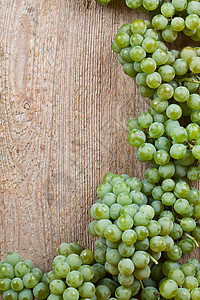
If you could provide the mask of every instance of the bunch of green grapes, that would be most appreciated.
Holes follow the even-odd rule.
[[[121,26],[120,31],[116,36],[112,44],[112,50],[119,55],[119,61],[123,66],[123,71],[128,75],[136,78],[136,81],[140,88],[141,95],[152,99],[156,98],[167,101],[173,98],[175,102],[187,104],[190,110],[200,110],[199,98],[192,102],[192,95],[197,94],[199,95],[198,89],[200,83],[198,75],[200,72],[200,48],[185,47],[181,52],[174,50],[169,51],[165,44],[159,40],[159,35],[151,26],[151,22],[138,19],[130,24],[125,24]],[[172,37],[170,33],[169,38]]]
[[[94,276],[95,271],[94,256],[92,250],[82,250],[82,247],[79,245],[74,243],[70,244],[66,243],[63,243],[59,246],[58,251],[59,255],[54,258],[52,264],[52,268],[53,270],[47,273],[47,280],[49,284],[49,289],[51,293],[49,300],[59,299],[70,300],[77,300],[81,298],[86,298],[97,299],[92,297],[95,295],[95,286],[91,281]],[[99,269],[101,272],[101,278],[105,276],[105,269],[101,265]],[[94,264],[94,266],[91,265]]]
[[[186,36],[190,36],[192,40],[196,41],[200,41],[200,5],[199,1],[175,0],[170,1],[148,0],[126,0],[127,6],[132,9],[137,9],[141,12],[146,12],[151,11],[153,15],[152,24],[153,28],[160,31],[164,41],[169,42],[175,41],[177,37],[179,32],[183,32]]]
[[[99,237],[95,244],[96,249],[94,255],[96,262],[105,266],[105,270],[116,278],[120,286],[118,289],[122,288],[126,289],[127,295],[134,296],[138,293],[137,286],[140,287],[140,281],[148,278],[151,273],[151,262],[156,263],[161,257],[162,251],[168,259],[175,260],[179,259],[185,254],[192,252],[200,239],[200,227],[196,225],[200,217],[200,211],[199,200],[200,194],[198,190],[194,189],[190,189],[189,185],[183,181],[164,180],[161,186],[159,185],[162,181],[157,169],[151,168],[145,172],[146,179],[142,181],[136,178],[131,178],[127,175],[115,175],[111,173],[107,173],[103,179],[103,183],[98,186],[97,193],[100,198],[97,203],[93,204],[90,211],[91,215],[94,220],[89,224],[89,233],[93,236]]]
[[[43,274],[41,270],[35,267],[32,261],[28,259],[22,260],[19,254],[15,252],[11,252],[5,257],[5,261],[0,263],[0,290],[3,295],[4,300],[32,300],[34,297],[38,299],[46,299],[49,295],[49,287],[47,281],[46,274]]]
[[[185,300],[200,300],[200,263],[195,259],[191,259],[184,264],[178,263],[172,263],[171,261],[167,261],[162,264],[161,271],[163,274],[162,279],[160,280],[158,288],[160,295],[166,299]]]
[[[198,180],[200,175],[200,167],[199,163],[200,159],[200,128],[199,124],[200,110],[191,112],[190,116],[188,116],[189,109],[187,108],[185,117],[183,116],[184,112],[183,107],[173,102],[163,101],[156,97],[151,103],[151,107],[148,112],[141,113],[138,118],[133,118],[128,122],[127,127],[129,132],[127,138],[129,144],[137,149],[136,155],[138,160],[142,162],[150,162],[151,166],[157,168],[161,177],[166,179],[175,176],[176,178],[187,177],[189,180],[194,181]],[[196,96],[200,97],[198,94],[192,94],[194,98],[194,103],[196,100]]]

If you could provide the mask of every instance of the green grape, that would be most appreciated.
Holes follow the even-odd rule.
[[[168,251],[167,252],[167,256],[168,256],[170,260],[176,260],[180,259],[182,255],[182,251],[181,247],[177,246],[179,245],[174,245],[172,249]]]
[[[190,293],[187,289],[183,288],[179,288],[175,297],[173,298],[176,300],[188,300],[192,299],[190,297]]]
[[[187,16],[185,20],[186,27],[191,30],[193,30],[197,29],[200,23],[200,19],[199,19],[198,15],[195,14],[191,14]]]
[[[160,180],[160,176],[157,168],[148,168],[147,170],[146,168],[145,174],[145,178],[151,183],[156,183]],[[155,160],[155,155],[154,158]]]
[[[118,227],[122,230],[124,231],[125,230],[131,229],[133,225],[133,220],[131,216],[127,215],[122,215],[118,218],[117,223]]]
[[[176,18],[173,18],[171,22],[171,26],[173,30],[178,32],[183,30],[185,27],[185,22],[183,18],[179,17],[174,17]]]
[[[136,77],[137,73],[134,68],[134,64],[132,63],[124,63],[123,68],[123,72],[127,75],[131,77]]]
[[[152,100],[151,104],[151,108],[155,110],[155,112],[160,113],[166,112],[165,111],[168,106],[168,101],[166,100],[161,99],[158,97],[156,97],[156,98]]]
[[[24,262],[18,262],[15,266],[15,275],[20,278],[23,278],[24,275],[30,272],[30,267]]]
[[[171,130],[170,135],[173,140],[177,143],[181,143],[185,142],[188,136],[187,131],[184,127],[178,126],[180,127],[175,127]]]
[[[128,34],[126,33],[118,33],[115,38],[115,42],[117,46],[121,48],[125,48],[129,46],[130,42],[130,38]]]
[[[192,188],[191,188],[189,193],[187,197],[187,201],[188,200],[190,204],[195,204],[199,202],[200,198],[200,193],[198,189]]]
[[[158,8],[159,4],[159,1],[157,0],[143,0],[143,3],[142,3],[144,7],[145,8],[149,11],[153,11]]]
[[[170,270],[168,274],[168,278],[176,282],[178,286],[180,286],[184,283],[185,279],[185,276],[183,272],[179,269],[174,269]]]
[[[18,278],[16,277],[12,279],[11,284],[11,288],[15,291],[17,292],[23,289],[24,285],[24,284],[21,278]]]
[[[110,218],[109,207],[103,204],[99,203],[95,208],[94,214],[96,219],[100,220],[101,219],[108,219]],[[119,184],[121,183],[120,181]],[[118,184],[117,182],[116,184]]]
[[[181,226],[179,224],[175,223],[173,224],[173,228],[170,234],[171,237],[175,240],[179,239],[183,234],[183,230]]]
[[[34,293],[34,289],[33,292],[29,289],[23,289],[23,290],[19,292],[18,297],[19,300],[33,300],[33,295],[36,297],[36,295]],[[48,295],[46,292],[46,296],[45,294],[46,297],[44,298],[43,297],[43,293],[39,293],[39,295],[38,294],[37,292],[37,297],[38,295],[37,299],[45,299]]]
[[[142,185],[141,181],[137,178],[133,178],[135,177],[131,178],[130,178],[125,181],[129,184],[131,191],[134,190],[138,190],[140,191],[142,187]]]
[[[130,131],[127,137],[128,142],[131,146],[136,147],[138,147],[146,141],[146,137],[144,133],[140,130],[136,129],[132,129],[134,130]]]
[[[133,61],[130,57],[130,50],[133,48],[131,47],[128,47],[124,48],[121,50],[120,55],[124,61],[128,63],[132,63]]]
[[[163,81],[168,82],[172,81],[173,80],[175,76],[175,72],[174,68],[173,68],[169,65],[163,65],[165,66],[161,66],[158,70],[158,74],[159,73]]]
[[[200,110],[196,110],[198,111],[193,111],[190,116],[190,118],[192,122],[197,124],[200,125]]]
[[[153,73],[156,69],[156,65],[157,67],[155,60],[153,58],[147,57],[149,58],[144,58],[141,63],[141,68],[143,72],[148,74]]]
[[[166,115],[172,120],[176,120],[180,118],[182,114],[182,110],[180,106],[176,104],[172,104],[168,106],[166,110]]]
[[[188,69],[188,64],[186,60],[181,58],[179,59],[177,59],[172,65],[173,69],[174,68],[176,75],[183,75],[187,73]]]
[[[186,153],[184,157],[183,158],[179,160],[179,164],[180,163],[184,166],[189,166],[193,164],[195,160],[194,156],[193,156],[191,151],[188,149],[186,149]]]
[[[178,102],[184,102],[188,100],[190,95],[190,94],[189,90],[185,87],[184,86],[180,86],[176,88],[174,94],[174,99]]]
[[[117,225],[113,224],[109,226],[105,229],[104,234],[105,238],[109,240],[111,242],[116,242],[120,240],[121,238],[122,232]]]
[[[152,24],[155,29],[159,30],[163,30],[168,24],[168,19],[161,14],[158,14],[154,16],[152,20]]]
[[[167,279],[163,281],[162,282],[159,287],[160,292],[161,296],[167,299],[170,299],[176,296],[178,290],[178,286],[176,282],[170,279]]]
[[[43,283],[38,283],[33,289],[33,295],[38,299],[46,299],[48,297],[49,293],[49,289],[47,285]],[[56,289],[58,289],[58,286],[56,286]],[[56,294],[55,292],[54,294]]]
[[[147,266],[144,268],[135,268],[134,273],[135,278],[137,278],[139,280],[143,280],[149,277],[151,272],[150,268],[151,267]]]
[[[28,288],[33,288],[37,285],[39,281],[36,275],[32,273],[27,273],[23,278],[23,282],[25,287]],[[11,288],[12,286],[12,281],[11,283]]]
[[[18,298],[18,293],[15,291],[11,289],[8,290],[4,292],[3,293],[3,299],[6,300],[17,300]]]
[[[187,276],[185,279],[184,283],[183,284],[183,288],[185,288],[189,290],[190,291],[191,291],[196,288],[198,288],[198,281],[195,277],[191,276]]]
[[[177,196],[175,197],[181,198],[185,198],[189,195],[190,189],[189,185],[184,181],[180,181],[178,182],[177,183],[175,187],[174,192],[174,194]]]
[[[133,33],[134,34],[138,34],[143,35],[145,32],[147,28],[147,27],[146,23],[142,20],[140,19],[136,19],[138,20],[133,21],[131,25],[131,29]]]
[[[158,89],[157,91],[158,97],[161,97],[159,98],[163,100],[167,100],[169,99],[173,96],[174,92],[174,91],[173,87],[169,84],[161,84]]]
[[[180,225],[184,231],[189,232],[193,231],[196,227],[196,223],[194,219],[193,218],[189,218],[185,217],[187,218],[183,218],[180,223]]]
[[[135,268],[134,260],[132,259],[133,260],[126,258],[122,259],[121,259],[118,264],[118,268],[120,273],[123,275],[128,276],[132,274]]]
[[[179,214],[182,215],[186,214],[189,209],[189,202],[185,199],[179,199],[175,202],[174,206],[174,210]]]
[[[200,96],[197,94],[191,94],[188,99],[187,101],[187,105],[190,106],[188,107],[194,110],[199,110],[200,108]]]
[[[170,159],[170,157],[168,153],[166,152],[168,151],[163,150],[159,150],[155,153],[154,157],[154,161],[159,165],[167,165],[165,164],[169,163]]]
[[[161,226],[158,221],[154,220],[150,220],[148,224],[146,226],[148,230],[149,234],[149,237],[153,237],[159,235],[161,230]]]
[[[156,217],[157,216],[161,214],[164,209],[164,206],[162,202],[157,200],[155,202],[154,200],[151,204],[151,206],[154,208],[155,212]]]
[[[62,295],[66,288],[65,283],[61,280],[55,279],[57,280],[54,280],[50,283],[49,288],[51,292],[52,293],[56,295]],[[38,284],[36,287],[39,286]],[[41,288],[40,286],[39,289]],[[35,291],[35,293],[34,296],[36,293]],[[43,287],[42,288],[43,290]]]
[[[162,178],[167,179],[171,178],[174,174],[175,172],[175,168],[173,163],[171,162],[169,162],[169,163],[163,166],[159,166],[159,173]]]
[[[121,212],[122,206],[120,204],[116,203],[112,205],[111,204],[110,211],[110,217],[115,220],[117,220],[120,215],[120,210]],[[105,233],[104,231],[104,235],[105,237]]]
[[[21,261],[21,258],[19,254],[15,252],[11,252],[7,254],[5,258],[5,263],[7,263],[13,266],[14,267],[17,263]]]
[[[8,263],[2,263],[0,266],[0,277],[2,278],[6,278],[13,279],[14,277],[14,270],[12,265]]]
[[[192,150],[192,152],[193,156],[197,159],[200,160],[200,145],[195,145]]]
[[[141,62],[146,56],[146,53],[144,49],[140,46],[134,46],[130,51],[130,57],[133,61],[137,62]]]
[[[162,203],[167,206],[171,206],[174,205],[174,204],[176,200],[176,198],[174,194],[170,192],[167,192],[163,194],[161,200],[162,198]]]
[[[172,29],[171,25],[167,25],[162,31],[162,36],[163,40],[167,42],[171,42],[175,41],[178,35],[178,33]]]
[[[136,242],[137,238],[137,235],[135,231],[131,229],[127,229],[129,230],[124,231],[122,235],[122,239],[123,243],[125,243],[127,245],[132,245]]]
[[[145,161],[148,161],[153,159],[155,152],[156,154],[156,150],[155,148],[152,144],[148,143],[144,143],[139,147],[138,152],[139,157]]]
[[[200,288],[196,288],[192,290],[191,293],[191,299],[194,300],[198,300],[200,296]]]
[[[97,299],[103,300],[106,299],[104,300],[110,299],[111,293],[110,289],[107,286],[103,285],[98,285],[96,289],[96,293]]]
[[[66,278],[67,275],[70,271],[70,265],[66,262],[58,262],[60,263],[56,264],[55,269],[55,273],[61,278]]]
[[[126,276],[120,273],[118,275],[118,281],[120,285],[124,287],[128,287],[134,282],[134,278],[133,274]]]
[[[162,185],[162,189],[167,192],[169,192],[173,190],[175,186],[175,184],[174,180],[170,179],[165,179],[164,181],[163,179]]]
[[[106,261],[110,264],[114,266],[117,266],[120,261],[122,258],[122,257],[119,253],[117,249],[107,248],[106,255]]]
[[[130,187],[127,182],[121,181],[120,182],[116,182],[113,186],[113,193],[117,196],[122,193],[129,193],[130,191]],[[109,212],[109,207],[108,210]]]
[[[170,147],[170,143],[169,139],[168,139],[165,137],[162,137],[158,138],[155,142],[155,147],[159,150],[163,150],[167,152],[169,151]]]
[[[145,37],[145,38],[142,43],[142,46],[144,50],[148,53],[153,53],[157,48],[157,42],[155,38],[151,37]]]
[[[186,152],[186,146],[185,146],[182,144],[175,144],[171,147],[170,152],[170,156],[175,159],[181,159],[185,156]]]
[[[158,88],[161,84],[162,83],[162,79],[159,73],[158,72],[154,72],[152,73],[147,75],[146,80],[147,85],[151,88],[154,89]]]
[[[102,198],[108,193],[112,192],[112,186],[108,183],[107,182],[105,183],[100,184],[97,188],[97,195],[101,198]],[[72,254],[74,253],[74,249],[73,252],[66,255],[64,256],[69,256],[67,255]]]
[[[117,45],[115,41],[113,41],[111,47],[113,51],[114,52],[118,54],[120,54],[121,50],[122,49],[118,46]]]
[[[68,265],[69,266],[65,265],[65,266],[68,272],[69,269],[68,266],[70,267],[70,270],[78,270],[78,268],[82,265],[82,261],[81,257],[84,255],[82,255],[83,251],[87,251],[88,250],[83,250],[80,255],[80,256],[76,254],[71,254],[67,257],[66,261]],[[54,269],[56,270],[55,271],[57,270],[55,269],[59,270],[59,267]],[[89,249],[88,251],[90,251]]]
[[[77,288],[77,287],[81,286],[81,285],[83,282],[83,276],[81,272],[77,271],[71,271],[67,274],[66,281],[67,285],[71,287]],[[51,290],[51,284],[53,284],[53,281],[50,285],[50,290],[54,293],[56,293]],[[60,292],[62,289],[62,287],[61,285]],[[56,282],[56,286],[60,286],[57,284]],[[65,288],[65,286],[63,286],[64,290]]]
[[[134,253],[135,249],[134,245],[126,245],[125,243],[121,242],[118,247],[118,250],[121,256],[125,257],[129,257]]]
[[[63,299],[66,300],[78,300],[79,298],[79,293],[75,288],[69,287],[64,291],[63,295]]]
[[[113,193],[109,193],[105,195],[102,199],[102,204],[104,204],[108,206],[109,208],[112,204],[116,203],[116,195],[113,194]]]
[[[165,248],[165,242],[163,237],[159,236],[155,236],[151,238],[150,241],[150,247],[152,251],[157,252],[162,252]]]
[[[9,290],[11,286],[11,279],[7,278],[1,278],[0,281],[0,290],[3,291]]]
[[[163,217],[158,220],[158,221],[161,227],[160,235],[166,235],[170,234],[171,230],[172,232],[173,226],[173,221],[167,217]]]
[[[85,297],[91,298],[95,293],[95,288],[94,284],[93,284],[90,282],[84,282],[78,289],[78,290],[80,297],[87,298]]]
[[[144,39],[142,35],[138,34],[133,34],[130,39],[130,43],[132,47],[137,46],[141,46]]]
[[[189,66],[190,70],[195,74],[198,74],[200,71],[200,64],[199,66],[200,62],[200,57],[195,57],[191,59]]]
[[[144,268],[149,264],[150,260],[150,258],[147,252],[143,251],[137,251],[133,254],[132,259],[133,262],[135,267],[138,268]]]
[[[78,270],[82,275],[83,276],[83,280],[84,282],[89,281],[93,278],[94,274],[93,268],[91,266],[87,265],[82,265]]]

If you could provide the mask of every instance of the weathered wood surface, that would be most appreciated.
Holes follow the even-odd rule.
[[[126,123],[130,118],[147,109],[149,103],[141,97],[134,80],[124,75],[115,55],[111,51],[110,47],[112,39],[122,24],[133,20],[140,16],[136,11],[129,10],[122,0],[114,1],[107,7],[102,8],[86,0],[25,0],[0,0],[0,80],[1,84],[0,117],[0,248],[2,260],[8,251],[16,250],[24,257],[32,259],[39,266],[46,270],[50,267],[52,258],[56,255],[56,249],[61,242],[79,242],[86,247],[91,240],[87,233],[87,225],[90,219],[89,208],[92,202],[96,200],[96,186],[101,182],[103,174],[109,171],[120,173],[125,173],[143,178],[144,165],[136,161],[135,152],[126,141]]]

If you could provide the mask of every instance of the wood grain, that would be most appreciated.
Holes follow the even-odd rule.
[[[79,242],[86,247],[92,240],[87,233],[87,225],[89,221],[89,207],[96,199],[96,188],[105,173],[109,171],[128,174],[143,179],[144,165],[135,160],[135,151],[126,143],[126,123],[130,118],[147,109],[149,103],[141,97],[134,80],[124,75],[115,55],[111,51],[110,46],[114,36],[121,25],[143,16],[134,11],[129,10],[121,0],[114,1],[107,7],[101,8],[92,1],[82,0],[10,0],[0,0],[0,86],[1,90],[0,107],[0,226],[0,242],[1,260],[11,250],[19,251],[22,257],[31,259],[44,270],[48,270],[60,242]]]

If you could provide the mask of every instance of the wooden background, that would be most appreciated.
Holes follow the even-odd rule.
[[[80,0],[0,0],[0,126],[0,242],[1,260],[11,250],[19,251],[23,258],[32,258],[36,265],[47,271],[50,267],[52,259],[57,253],[57,247],[62,242],[78,242],[87,247],[92,240],[87,234],[87,226],[90,219],[89,208],[96,199],[96,188],[106,172],[126,173],[143,179],[143,172],[145,165],[136,161],[134,149],[126,142],[126,124],[129,119],[148,108],[149,102],[141,97],[134,80],[124,75],[116,55],[110,49],[111,43],[120,26],[139,17],[146,17],[126,8],[123,0],[112,0],[109,6],[103,8],[96,5],[94,1]]]

